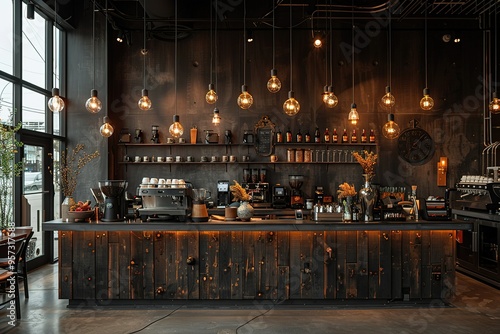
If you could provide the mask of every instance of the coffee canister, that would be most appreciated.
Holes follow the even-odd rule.
[[[312,162],[312,149],[304,149],[304,162]]]
[[[287,162],[295,162],[295,149],[290,148],[288,149],[287,150]]]
[[[296,149],[295,154],[295,162],[303,162],[304,160],[304,150],[302,149]]]

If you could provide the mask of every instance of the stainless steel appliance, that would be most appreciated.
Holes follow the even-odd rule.
[[[217,183],[217,208],[224,208],[230,204],[231,202],[231,196],[230,189],[229,180],[219,180]]]
[[[270,188],[269,183],[259,182],[255,183],[242,183],[242,187],[245,188],[248,194],[252,196],[250,201],[253,207],[258,208],[268,208],[272,206],[270,194]]]
[[[182,222],[186,221],[186,217],[189,215],[191,206],[190,193],[191,189],[183,185],[183,187],[147,188],[137,188],[137,196],[141,196],[142,200],[142,208],[138,208],[138,214],[143,221],[152,221],[156,220],[167,221],[174,220]]]
[[[104,215],[101,221],[120,221],[125,219],[126,209],[124,198],[124,193],[128,185],[128,182],[124,180],[106,180],[104,181],[99,181],[98,184],[100,190],[104,196]]]
[[[288,204],[287,195],[287,191],[286,187],[279,184],[277,184],[273,187],[272,200],[272,207],[275,208],[279,209],[286,208]]]

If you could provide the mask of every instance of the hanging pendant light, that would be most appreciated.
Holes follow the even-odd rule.
[[[205,99],[208,104],[213,104],[217,101],[218,97],[216,92],[215,90],[215,86],[213,83],[213,61],[214,63],[213,56],[213,34],[212,30],[213,20],[212,10],[212,6],[210,3],[210,46],[211,50],[210,61],[210,83],[208,86],[208,91],[206,94]],[[215,5],[217,9],[217,4],[215,4]],[[217,23],[217,18],[216,21]]]
[[[385,89],[385,93],[381,99],[381,105],[383,109],[390,110],[395,104],[395,97],[391,94],[392,74],[392,29],[391,10],[391,6],[389,3],[388,12],[388,19],[389,23],[388,30],[388,49],[387,47],[388,55],[388,84]]]
[[[351,105],[351,109],[348,115],[348,120],[352,125],[356,125],[359,120],[359,115],[357,110],[357,106],[354,101],[354,90],[355,84],[354,63],[354,57],[355,51],[354,42],[355,32],[354,17],[354,13],[352,13],[352,67],[352,98],[353,102]]]
[[[326,96],[324,101],[327,107],[329,108],[333,108],[337,106],[338,104],[338,99],[336,95],[334,94],[333,89],[333,38],[332,19],[330,15],[329,22],[329,46],[330,78],[330,84],[327,89],[326,92]],[[330,4],[331,6],[331,2],[330,0]],[[331,13],[328,14],[331,15]]]
[[[177,11],[177,0],[175,0],[175,39],[174,72],[174,84],[175,106],[175,113],[173,116],[173,123],[170,125],[169,130],[170,135],[174,138],[178,138],[181,137],[184,131],[182,124],[180,122],[180,118],[177,112],[177,56],[178,42]]]
[[[243,33],[244,52],[243,69],[243,80],[244,82],[241,89],[241,93],[238,97],[237,102],[238,106],[242,109],[249,109],[253,103],[253,99],[252,95],[248,92],[248,88],[246,84],[246,47],[247,41],[246,36],[246,1],[244,0],[244,4]]]
[[[109,118],[108,116],[104,116],[103,120],[103,124],[100,128],[100,132],[103,137],[109,137],[113,134],[114,130],[114,129],[110,123],[109,122]]]
[[[293,65],[292,56],[293,52],[292,43],[292,6],[290,2],[290,5],[290,34],[290,90],[288,93],[288,99],[284,102],[283,106],[283,110],[287,116],[293,116],[297,114],[300,110],[300,103],[295,99],[293,89],[293,78],[292,63]]]
[[[489,104],[489,109],[492,114],[496,114],[500,113],[500,101],[497,96],[496,89],[498,84],[497,77],[497,66],[498,62],[497,53],[497,37],[498,39],[497,30],[497,15],[495,15],[494,28],[495,31],[494,38],[495,43],[494,43],[495,75],[495,80],[494,78],[495,85],[495,89],[492,94],[492,100]],[[494,12],[496,13],[497,6],[497,2],[495,2],[495,10]]]
[[[273,67],[271,70],[271,78],[268,80],[267,85],[267,89],[272,93],[276,93],[280,90],[282,85],[281,82],[277,76],[277,70],[275,67],[275,7],[274,0],[273,1],[273,11],[272,9],[273,17],[272,27],[273,47]]]
[[[212,124],[217,125],[219,125],[221,121],[221,118],[219,114],[219,110],[216,106],[216,108],[214,108],[213,113]]]
[[[144,14],[144,31],[143,48],[141,51],[142,56],[144,57],[143,60],[143,85],[142,96],[138,102],[138,105],[141,110],[145,111],[149,110],[152,106],[152,102],[149,97],[148,95],[148,91],[146,88],[146,56],[148,52],[147,48],[146,47],[146,0],[144,0],[143,6]]]
[[[59,89],[54,87],[52,90],[52,96],[48,101],[48,107],[51,111],[55,113],[60,112],[64,109],[65,105],[64,101],[59,95]],[[54,4],[54,32],[58,33],[57,32],[57,1],[55,1]]]
[[[102,104],[98,97],[98,93],[96,89],[94,88],[91,91],[91,97],[86,101],[85,106],[88,111],[92,113],[98,113],[102,108]],[[92,35],[93,37],[92,42],[93,64],[93,86],[95,87],[95,15],[96,9],[95,0],[93,3],[93,30]]]
[[[399,136],[400,132],[400,129],[397,123],[394,122],[394,114],[390,113],[388,116],[388,122],[383,126],[382,130],[383,136],[387,138],[388,139],[395,139]]]
[[[428,87],[428,61],[427,48],[428,50],[427,41],[427,3],[426,1],[425,14],[425,39],[424,41],[425,45],[424,50],[425,48],[425,87],[423,90],[423,96],[421,100],[420,101],[420,105],[421,109],[426,110],[430,110],[432,109],[434,105],[434,101],[430,95],[430,91]]]

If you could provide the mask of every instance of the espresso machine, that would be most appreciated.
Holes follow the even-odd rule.
[[[217,208],[224,208],[230,204],[231,202],[231,197],[229,181],[227,180],[219,180],[217,184]]]
[[[302,192],[300,189],[303,184],[304,176],[302,175],[289,175],[289,184],[291,188],[290,199],[290,207],[294,209],[300,209],[304,207],[304,197]]]
[[[107,180],[103,181],[98,181],[99,188],[101,192],[104,197],[104,215],[101,221],[121,221],[125,219],[127,208],[125,202],[125,198],[124,193],[128,185],[128,182],[124,180]]]
[[[191,204],[189,193],[190,188],[185,185],[177,185],[166,188],[137,188],[137,196],[142,197],[142,207],[137,210],[142,221],[165,221],[176,220],[182,222],[186,221],[186,218],[190,212]]]
[[[259,169],[256,168],[252,169],[243,169],[243,180],[242,187],[246,189],[247,193],[252,197],[250,201],[253,207],[258,208],[268,208],[272,206],[270,192],[270,185],[266,181],[266,169]]]

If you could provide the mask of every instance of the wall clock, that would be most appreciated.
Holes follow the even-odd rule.
[[[398,139],[398,153],[401,158],[409,163],[417,165],[422,164],[429,160],[433,156],[435,148],[433,138],[424,130],[417,127],[417,120],[412,120],[412,127],[403,130]]]

